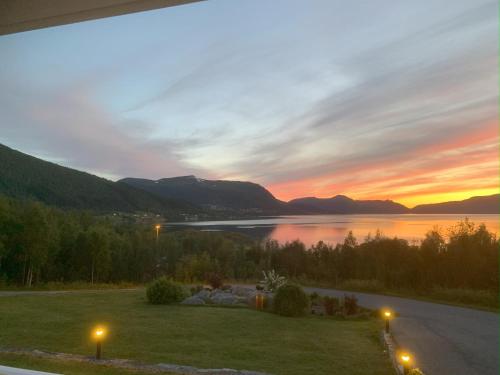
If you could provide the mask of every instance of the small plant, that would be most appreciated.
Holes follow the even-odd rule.
[[[148,302],[152,304],[166,304],[173,303],[181,301],[187,297],[187,293],[182,285],[164,277],[162,277],[152,282],[147,288],[146,293]]]
[[[214,273],[209,273],[206,278],[206,282],[214,289],[220,289],[223,285],[223,281],[224,281],[222,276],[220,273],[212,272]]]
[[[328,315],[333,315],[338,311],[339,307],[339,302],[338,298],[326,296],[324,297],[323,298],[323,305],[325,309],[325,314]]]
[[[350,296],[348,295],[344,295],[344,310],[346,315],[355,315],[358,311],[358,302],[357,298],[354,294]]]
[[[308,296],[300,286],[291,284],[286,284],[277,289],[273,303],[274,312],[280,315],[293,317],[296,316],[304,316],[309,309],[310,303]]]
[[[410,371],[406,374],[409,375],[425,375],[420,369],[416,368],[409,370]]]
[[[287,281],[285,277],[280,275],[276,273],[274,269],[267,272],[263,270],[264,280],[261,282],[264,286],[265,291],[274,292],[280,288],[281,286],[285,285]]]

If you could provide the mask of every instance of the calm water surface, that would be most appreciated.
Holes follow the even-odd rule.
[[[426,215],[415,215],[407,214],[405,215],[317,215],[283,216],[257,219],[253,220],[213,221],[168,224],[167,228],[176,230],[188,228],[206,231],[229,231],[243,233],[259,239],[271,238],[283,243],[299,239],[307,245],[314,244],[321,240],[334,245],[343,241],[348,231],[352,231],[360,243],[369,233],[373,235],[379,229],[385,236],[403,238],[411,242],[420,242],[424,237],[426,232],[437,226],[444,236],[448,233],[448,229],[467,217],[476,224],[484,223],[490,231],[498,234],[500,230],[499,215],[444,215],[440,214]]]

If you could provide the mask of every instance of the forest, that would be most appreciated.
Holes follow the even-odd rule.
[[[154,226],[94,215],[89,212],[76,210],[70,211],[50,207],[38,202],[0,197],[0,283],[6,285],[30,286],[52,282],[65,282],[111,283],[128,282],[142,284],[160,276],[166,276],[185,282],[204,282],[209,274],[217,273],[225,279],[240,280],[259,280],[263,271],[272,269],[292,279],[333,286],[343,285],[350,280],[363,280],[375,283],[389,289],[401,288],[422,292],[435,287],[476,289],[499,292],[499,240],[483,226],[466,220],[443,232],[430,228],[421,244],[409,244],[406,240],[386,237],[380,232],[359,241],[350,232],[342,244],[331,246],[321,242],[308,249],[299,241],[282,244],[272,240],[257,241],[239,234],[189,231],[161,232],[157,238]]]

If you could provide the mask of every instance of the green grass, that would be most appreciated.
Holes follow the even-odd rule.
[[[32,356],[7,353],[0,353],[0,364],[4,366],[16,367],[41,371],[51,372],[68,375],[86,375],[90,374],[95,375],[151,375],[151,372],[141,372],[118,368],[113,368],[97,364],[58,360],[34,357]],[[161,375],[167,375],[172,373],[162,372]]]
[[[124,289],[135,288],[140,287],[136,284],[124,282],[118,283],[96,283],[92,284],[89,282],[79,281],[81,282],[71,282],[67,283],[61,282],[50,282],[46,283],[36,284],[31,287],[22,286],[18,285],[9,285],[0,283],[0,291],[50,291],[73,290],[97,290],[120,289]]]
[[[33,295],[0,297],[0,346],[92,355],[95,346],[90,338],[90,330],[96,324],[106,324],[109,329],[109,336],[103,345],[103,355],[108,358],[127,358],[149,363],[171,363],[208,368],[218,368],[225,367],[268,372],[273,374],[300,375],[304,374],[369,375],[392,374],[392,369],[378,338],[380,326],[376,320],[345,321],[311,316],[303,318],[287,318],[243,308],[231,308],[176,306],[154,306],[146,303],[144,290],[126,291],[76,292],[58,295]]]
[[[450,288],[435,287],[428,291],[419,293],[413,290],[407,289],[389,289],[385,287],[379,282],[375,280],[364,280],[354,279],[352,280],[347,280],[336,286],[314,282],[303,281],[302,284],[313,287],[330,288],[347,291],[368,293],[407,298],[450,305],[470,308],[494,312],[498,312],[500,308],[499,305],[500,295],[494,291],[485,290]]]

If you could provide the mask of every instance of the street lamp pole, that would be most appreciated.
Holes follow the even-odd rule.
[[[158,224],[155,226],[156,232],[156,242],[160,241],[159,240],[159,233],[161,226],[162,225]]]

